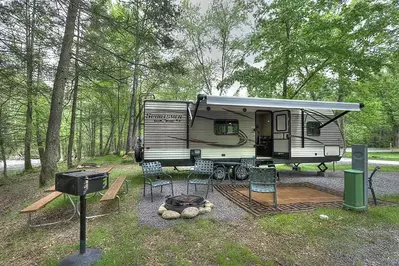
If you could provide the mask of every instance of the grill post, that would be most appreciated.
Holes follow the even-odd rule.
[[[85,253],[86,251],[86,196],[85,194],[81,196],[80,197],[80,253],[81,255]]]
[[[68,256],[60,261],[59,265],[64,266],[73,266],[92,265],[101,259],[103,252],[101,249],[90,248],[86,249],[86,198],[86,194],[103,190],[108,188],[109,182],[107,173],[103,173],[91,171],[76,171],[70,172],[56,174],[56,190],[65,193],[79,196],[80,204],[80,251]],[[77,205],[74,210],[77,211]]]

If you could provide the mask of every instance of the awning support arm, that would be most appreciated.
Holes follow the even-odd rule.
[[[192,127],[194,123],[197,113],[199,106],[202,101],[206,99],[206,95],[200,94],[198,94],[194,114],[192,118],[191,125],[190,127]]]
[[[351,111],[345,111],[341,113],[325,123],[319,126],[319,130],[320,129],[335,121],[336,120],[350,112]]]

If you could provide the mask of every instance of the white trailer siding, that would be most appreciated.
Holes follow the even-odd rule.
[[[187,126],[188,122],[187,117],[187,102],[150,101],[145,101],[144,122],[144,160],[177,159],[189,159],[189,152],[187,149]]]
[[[342,156],[344,151],[344,140],[337,122],[333,122],[320,129],[320,136],[308,136],[307,127],[307,122],[311,121],[318,122],[321,124],[325,123],[335,116],[331,110],[305,110],[304,117],[304,134],[305,138],[304,143],[304,148],[302,148],[302,116],[300,110],[293,110],[291,113],[291,158],[323,157],[328,156]]]
[[[191,127],[189,133],[190,137],[190,141],[189,145],[190,149],[201,149],[201,157],[210,159],[235,158],[255,157],[255,150],[254,146],[255,142],[255,136],[253,131],[255,122],[255,113],[243,112],[239,113],[235,111],[233,112],[228,110],[198,110],[193,127]],[[214,131],[214,120],[237,120],[239,125],[239,135],[216,135]]]

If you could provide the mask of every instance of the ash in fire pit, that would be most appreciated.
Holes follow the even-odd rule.
[[[174,219],[182,217],[183,218],[194,218],[199,214],[203,214],[211,211],[214,206],[212,203],[206,200],[202,197],[194,195],[178,195],[180,196],[169,197],[165,200],[167,201],[159,207],[158,212],[165,219]]]
[[[181,213],[185,208],[190,207],[196,207],[196,208],[205,206],[205,202],[204,198],[199,196],[193,195],[178,195],[180,196],[169,197],[167,198],[165,204],[165,208],[168,210],[172,210]]]

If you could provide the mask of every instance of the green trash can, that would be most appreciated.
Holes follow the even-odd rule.
[[[351,169],[349,170],[345,170],[344,183],[344,203],[343,205],[345,208],[360,211],[367,210],[367,202],[365,202],[364,191],[365,191],[364,186],[364,178],[363,171]]]

